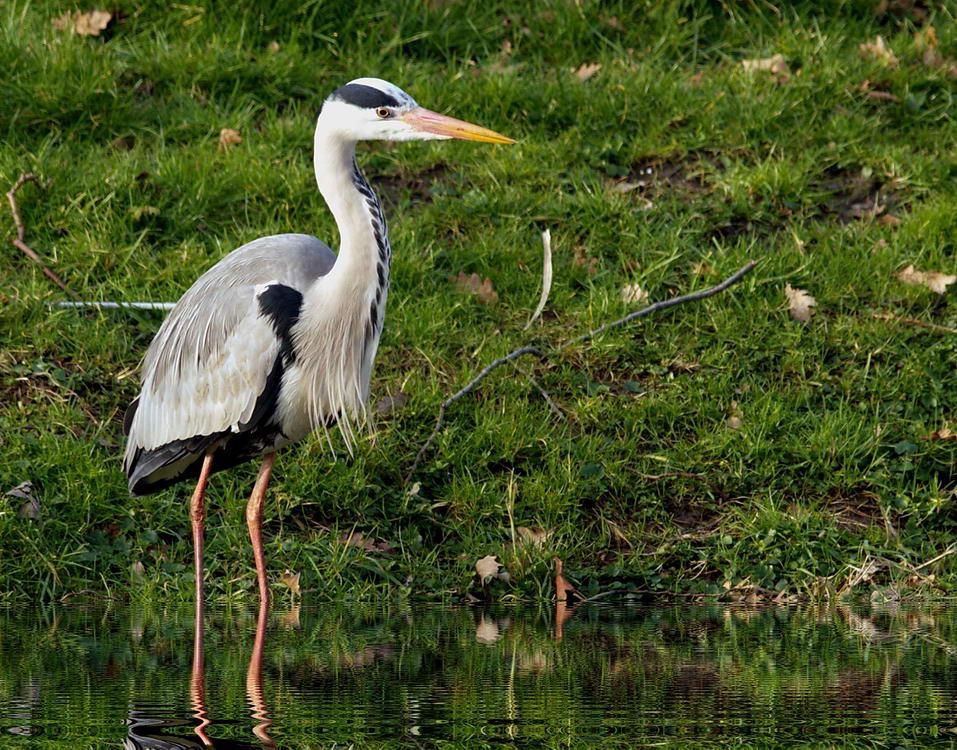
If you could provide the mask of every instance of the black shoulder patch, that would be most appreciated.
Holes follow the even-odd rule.
[[[281,353],[284,363],[288,364],[295,361],[295,352],[292,345],[291,328],[298,321],[303,301],[303,297],[300,292],[288,286],[280,284],[273,284],[258,296],[260,314],[270,320],[274,330],[281,343]]]
[[[334,91],[330,98],[348,103],[363,108],[394,107],[400,107],[401,103],[397,99],[375,87],[351,83],[343,86]]]

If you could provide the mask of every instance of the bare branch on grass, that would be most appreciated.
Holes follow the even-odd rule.
[[[18,237],[12,240],[12,244],[19,249],[29,258],[39,266],[45,275],[76,300],[79,300],[79,295],[66,285],[58,275],[48,267],[34,250],[30,247],[25,238],[26,230],[19,211],[16,195],[20,188],[28,182],[40,183],[38,175],[30,173],[22,173],[17,180],[6,194],[10,205]]]
[[[734,274],[718,284],[707,289],[658,302],[565,342],[553,348],[551,353],[557,353],[626,323],[678,305],[707,298],[720,293],[740,280],[757,265],[757,261],[750,261]],[[428,439],[419,450],[405,479],[406,485],[410,482],[421,461],[434,442],[444,424],[445,412],[453,403],[469,393],[496,368],[527,354],[534,354],[541,358],[547,358],[547,354],[537,347],[524,346],[492,362],[484,368],[465,386],[443,402],[440,406],[435,425]]]
[[[924,562],[918,565],[914,566],[914,570],[918,571],[937,562],[942,559],[956,552],[957,552],[957,545],[951,544],[945,551],[931,559]]]
[[[589,332],[574,338],[557,347],[555,351],[561,351],[583,341],[593,338],[607,331],[639,318],[682,304],[707,298],[719,293],[736,283],[757,265],[757,261],[751,261],[737,272],[714,287],[655,303],[615,321],[603,325]]]
[[[912,318],[898,316],[890,313],[873,313],[873,317],[880,320],[884,320],[907,324],[953,334],[957,334],[957,328],[948,327]]]
[[[448,407],[470,392],[496,368],[510,361],[527,354],[534,354],[542,358],[546,356],[542,351],[534,347],[522,347],[507,355],[494,361],[481,370],[468,384],[444,401],[440,406],[435,425],[431,434],[426,442],[419,450],[405,479],[406,485],[410,481],[422,459],[440,432],[444,423],[444,416]]]

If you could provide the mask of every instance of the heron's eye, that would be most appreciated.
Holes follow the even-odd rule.
[[[386,107],[380,107],[376,109],[376,113],[379,118],[385,119],[393,116],[392,110]]]

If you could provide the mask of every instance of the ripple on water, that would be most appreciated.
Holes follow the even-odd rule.
[[[197,747],[500,746],[544,747],[592,744],[609,747],[653,745],[830,746],[855,743],[949,746],[957,725],[957,679],[952,661],[957,637],[957,611],[941,606],[913,611],[825,607],[811,608],[639,607],[581,606],[557,625],[549,609],[387,608],[356,604],[350,608],[305,608],[274,612],[261,622],[247,610],[214,611],[208,615],[201,661],[195,654],[190,610],[153,612],[61,607],[51,610],[0,609],[0,746],[172,748]]]

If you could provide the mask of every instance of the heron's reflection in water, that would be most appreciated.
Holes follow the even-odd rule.
[[[259,742],[248,742],[229,739],[215,739],[210,737],[206,730],[214,723],[207,712],[205,694],[203,611],[197,607],[192,668],[190,682],[190,702],[193,713],[193,719],[172,717],[168,706],[140,703],[130,706],[128,714],[128,734],[123,746],[130,750],[173,750],[179,748],[216,748],[220,750],[239,749],[247,750],[277,747],[267,730],[272,723],[267,711],[262,684],[262,662],[269,605],[260,601],[254,643],[246,677],[246,692],[252,718],[258,722],[251,730]],[[192,724],[192,736],[184,729]]]

